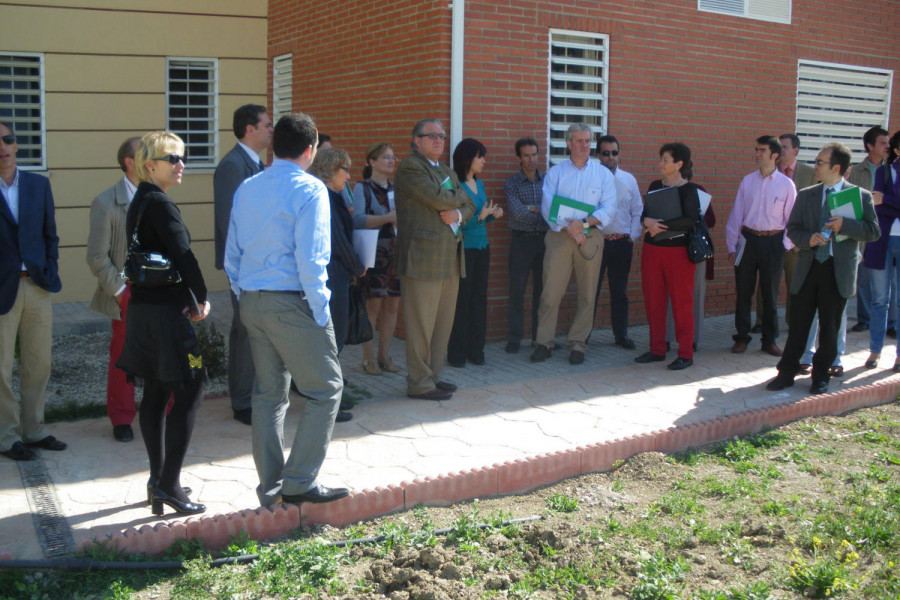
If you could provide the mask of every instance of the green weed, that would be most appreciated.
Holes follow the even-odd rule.
[[[631,599],[636,600],[679,600],[681,591],[684,586],[682,580],[690,568],[682,557],[669,558],[660,550],[652,555],[646,557],[640,561],[637,577],[639,582],[631,591]]]
[[[563,512],[567,513],[576,511],[578,508],[578,504],[577,500],[566,495],[557,493],[551,496],[546,499],[545,502],[549,510],[557,512]]]

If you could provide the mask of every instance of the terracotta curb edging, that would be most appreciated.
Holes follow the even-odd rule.
[[[287,534],[301,525],[321,523],[338,526],[413,507],[419,504],[446,505],[475,498],[520,493],[581,474],[610,470],[616,462],[646,451],[675,452],[717,441],[758,432],[764,428],[779,426],[806,417],[847,413],[860,408],[888,403],[896,399],[900,390],[900,379],[892,379],[821,395],[811,396],[762,409],[749,410],[728,416],[604,442],[434,477],[428,477],[387,487],[357,492],[342,500],[326,504],[281,505],[268,508],[246,509],[239,512],[132,528],[98,538],[86,531],[76,544],[79,552],[95,544],[108,545],[128,553],[158,554],[164,551],[179,539],[200,539],[209,550],[226,547],[232,538],[244,530],[252,539],[262,540]]]

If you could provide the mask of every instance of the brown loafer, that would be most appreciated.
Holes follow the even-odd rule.
[[[436,388],[420,394],[407,394],[407,397],[414,399],[438,401],[450,399],[453,393]]]
[[[739,340],[734,343],[731,349],[731,353],[744,353],[748,346],[748,341]]]
[[[435,384],[437,389],[451,393],[457,391],[457,385],[443,380],[438,380]]]
[[[776,344],[772,343],[763,346],[762,351],[771,355],[778,357],[782,356],[782,351]]]

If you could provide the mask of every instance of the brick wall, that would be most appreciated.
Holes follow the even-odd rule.
[[[622,167],[636,175],[642,191],[655,177],[659,145],[675,139],[687,143],[694,153],[695,179],[712,194],[718,222],[712,232],[717,248],[715,279],[708,287],[706,305],[708,315],[733,311],[733,274],[725,259],[724,227],[740,178],[754,169],[753,140],[759,135],[794,131],[798,58],[900,70],[900,57],[883,41],[897,37],[889,28],[900,20],[900,4],[883,0],[849,8],[836,1],[794,0],[792,25],[697,12],[695,1],[610,3],[605,1],[471,0],[466,2],[466,19],[463,136],[481,139],[490,152],[483,178],[490,198],[503,202],[503,181],[517,169],[512,143],[525,134],[546,140],[549,28],[609,34],[609,131],[622,142]],[[359,178],[365,145],[376,140],[391,140],[399,156],[406,156],[411,125],[420,118],[437,115],[449,128],[450,3],[421,0],[379,4],[356,1],[295,2],[272,0],[269,6],[269,58],[288,51],[294,54],[294,109],[312,113],[321,129],[352,154],[355,178]],[[504,219],[489,226],[492,260],[489,293],[489,339],[502,339],[506,332],[508,230]],[[638,243],[630,281],[631,322],[644,322],[640,288],[640,247]],[[572,292],[564,299],[559,328],[567,329],[576,300]],[[602,292],[596,324],[608,326],[608,295]],[[893,94],[891,131],[900,127],[898,94]],[[823,31],[841,31],[823,45]],[[861,158],[861,144],[851,149]]]

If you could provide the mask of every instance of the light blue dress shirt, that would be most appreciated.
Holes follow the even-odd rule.
[[[561,231],[565,226],[549,223],[549,215],[553,197],[557,195],[589,204],[597,207],[592,214],[599,222],[598,229],[602,230],[613,222],[617,208],[617,192],[614,177],[610,170],[598,162],[589,159],[584,167],[580,169],[575,166],[570,158],[550,168],[545,175],[542,190],[542,214],[552,230]]]
[[[317,324],[324,327],[330,319],[329,306],[330,292],[327,286],[327,266],[331,257],[330,208],[327,188],[320,180],[310,175],[294,162],[276,158],[268,169],[244,181],[235,193],[226,244],[224,266],[235,295],[240,297],[240,290],[257,291],[303,291]]]

